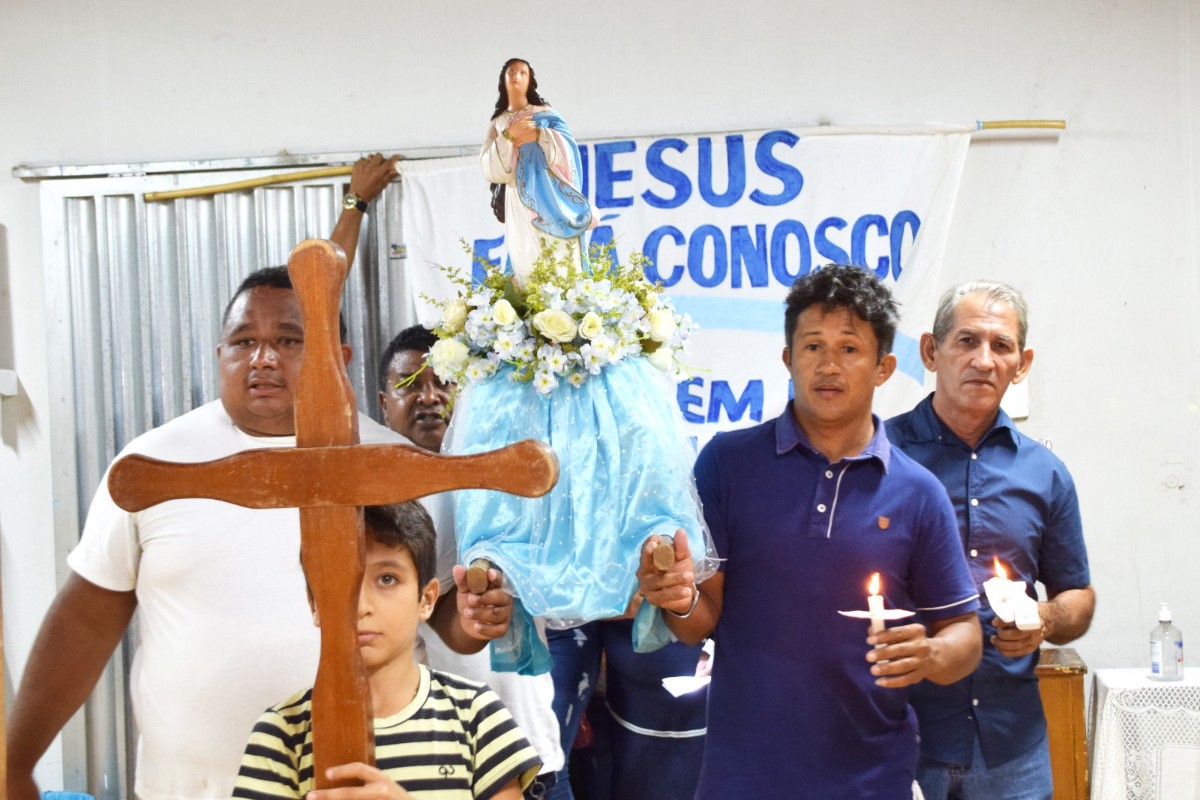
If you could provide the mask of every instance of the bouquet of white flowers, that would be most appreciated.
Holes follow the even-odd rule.
[[[687,314],[680,314],[645,276],[645,257],[635,252],[624,265],[614,263],[611,247],[593,248],[588,269],[581,267],[570,243],[562,253],[555,244],[545,244],[526,285],[519,291],[498,266],[485,262],[483,283],[473,283],[454,269],[447,270],[452,280],[461,287],[457,295],[446,302],[428,299],[443,310],[442,321],[433,331],[440,339],[431,349],[428,362],[442,382],[485,381],[507,363],[512,380],[532,383],[537,392],[547,396],[564,382],[576,388],[605,367],[627,358],[645,355],[653,364],[674,377],[685,371],[678,357],[697,326]]]

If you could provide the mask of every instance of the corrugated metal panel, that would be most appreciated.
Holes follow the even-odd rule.
[[[70,364],[70,375],[51,373],[52,393],[65,401],[54,405],[50,429],[55,437],[74,432],[73,464],[55,463],[55,496],[70,494],[75,515],[56,514],[56,539],[64,553],[77,541],[85,513],[103,473],[118,451],[137,435],[217,397],[216,349],[222,312],[234,286],[259,267],[285,264],[291,249],[302,239],[328,237],[338,217],[346,178],[150,204],[142,201],[145,192],[181,188],[180,175],[145,176],[48,181],[42,184],[47,298],[69,303],[69,329],[51,332],[49,357],[53,363]],[[380,197],[368,218],[342,304],[355,356],[349,371],[360,409],[379,420],[376,399],[378,357],[394,332],[408,323],[392,311],[408,305],[394,295],[403,285],[388,278],[387,259],[391,241],[399,242],[398,219],[399,184],[394,184]],[[132,796],[130,771],[135,735],[125,690],[129,658],[119,657],[120,677],[107,672],[88,706],[86,725],[87,786],[69,786],[112,800]],[[204,185],[232,180],[228,173],[186,175],[186,185]],[[81,775],[85,767],[68,764],[67,775]],[[132,653],[135,642],[127,637],[123,652]],[[262,171],[234,177],[256,177]]]

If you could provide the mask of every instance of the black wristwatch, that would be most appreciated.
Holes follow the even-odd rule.
[[[342,202],[343,208],[347,210],[356,208],[359,212],[366,213],[368,208],[368,203],[361,198],[354,192],[349,192],[344,197]]]

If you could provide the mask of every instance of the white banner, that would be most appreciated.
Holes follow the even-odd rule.
[[[780,356],[784,345],[782,301],[795,279],[827,263],[853,263],[871,269],[891,287],[901,305],[902,319],[894,350],[898,359],[898,371],[876,395],[875,410],[884,417],[910,409],[926,392],[916,341],[929,327],[942,286],[937,277],[972,128],[958,124],[915,128],[815,128],[691,136],[626,139],[583,143],[584,192],[593,205],[599,226],[589,234],[591,243],[615,240],[620,258],[639,250],[654,262],[649,278],[660,281],[679,310],[688,312],[701,327],[686,358],[693,376],[679,384],[676,401],[691,431],[701,445],[717,431],[751,425],[779,414],[790,395],[790,380]],[[409,285],[429,297],[449,297],[451,285],[433,264],[472,270],[471,258],[460,245],[497,264],[504,259],[504,228],[491,214],[488,188],[475,157],[402,162],[402,216]],[[439,312],[414,295],[417,319],[433,322]]]

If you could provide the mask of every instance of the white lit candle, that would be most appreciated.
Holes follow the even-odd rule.
[[[868,587],[868,612],[870,620],[870,633],[877,633],[885,629],[884,597],[879,593],[880,587],[880,573],[873,573],[870,579]]]
[[[985,581],[983,586],[985,594],[995,615],[1005,623],[1015,623],[1019,630],[1034,630],[1041,626],[1037,603],[1026,594],[1026,581],[1008,581],[1006,571],[998,559],[994,557],[996,576]]]
[[[884,597],[880,592],[881,586],[880,573],[873,573],[868,584],[868,610],[839,610],[837,613],[843,616],[860,620],[865,619],[869,620],[869,631],[873,634],[884,630],[887,621],[904,619],[915,616],[915,612],[902,609],[885,609],[884,604]],[[877,648],[884,645],[876,645]]]
[[[992,609],[999,618],[1005,622],[1013,622],[1013,610],[1010,602],[1013,592],[1013,583],[1007,579],[1007,574],[997,557],[993,558],[996,575],[984,582],[983,587],[987,598]]]

